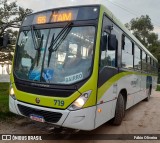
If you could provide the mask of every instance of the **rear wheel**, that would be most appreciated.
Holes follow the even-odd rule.
[[[115,125],[120,125],[122,122],[123,118],[125,114],[125,101],[121,93],[120,93],[117,100],[116,108],[115,112],[115,116],[112,120],[112,124]]]

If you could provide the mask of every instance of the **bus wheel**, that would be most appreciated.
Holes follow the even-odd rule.
[[[117,100],[116,108],[115,112],[115,116],[112,121],[112,124],[115,125],[120,125],[123,119],[125,112],[125,102],[123,97],[121,93],[120,93]]]

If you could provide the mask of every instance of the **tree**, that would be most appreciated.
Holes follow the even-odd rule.
[[[125,25],[129,30],[133,32],[133,35],[148,49],[158,60],[160,65],[160,40],[158,38],[158,34],[157,34],[153,32],[154,28],[154,27],[149,16],[147,15],[145,16],[143,15],[139,18],[133,18],[130,22],[125,24]]]
[[[13,2],[9,3],[8,0],[1,0],[0,3],[0,14],[1,12],[0,19],[0,36],[2,36],[4,32],[7,28],[19,28],[20,25],[23,18],[28,14],[32,13],[32,10],[30,9],[25,9],[19,6],[17,6],[16,2]]]
[[[7,32],[9,33],[10,37],[11,44],[5,49],[2,49],[2,47],[0,47],[0,65],[2,65],[2,68],[4,64],[11,64],[13,56],[14,46],[12,45],[15,45],[16,38],[18,31],[17,31],[20,26],[23,19],[26,15],[32,13],[32,10],[30,9],[25,9],[17,5],[16,1],[9,3],[9,1],[7,0],[0,0],[0,37],[3,37],[4,33]]]

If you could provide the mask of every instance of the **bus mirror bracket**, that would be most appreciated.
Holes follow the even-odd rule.
[[[111,51],[116,50],[117,46],[117,42],[116,35],[112,34],[110,34],[108,38],[108,50],[109,50]]]

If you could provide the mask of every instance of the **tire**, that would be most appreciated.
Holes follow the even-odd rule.
[[[117,100],[116,108],[115,112],[115,116],[112,120],[112,124],[115,125],[121,125],[123,118],[125,114],[125,101],[121,93],[120,93]]]

